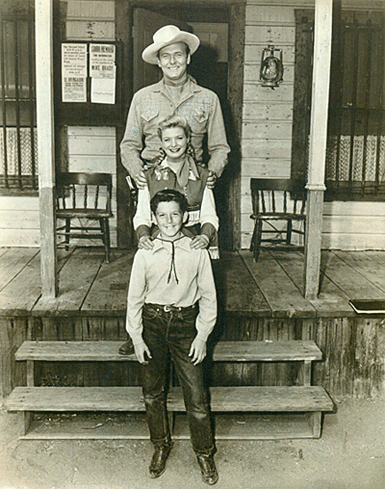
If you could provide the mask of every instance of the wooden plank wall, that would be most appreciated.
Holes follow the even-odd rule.
[[[111,247],[117,247],[117,230],[116,217],[117,213],[116,198],[116,190],[117,186],[116,177],[116,131],[114,127],[100,126],[68,126],[68,155],[69,171],[106,172],[113,174],[113,185],[112,208],[114,216],[110,221],[111,241]],[[115,41],[115,4],[114,0],[103,1],[99,0],[70,0],[65,2],[67,6],[66,15],[66,40],[107,41]],[[94,242],[90,240],[81,240],[81,245],[91,245],[100,244],[100,240]]]
[[[314,2],[306,0],[293,0],[286,2],[278,0],[246,0],[246,38],[245,42],[243,126],[242,143],[241,226],[241,247],[246,250],[250,244],[252,229],[249,183],[251,177],[290,178],[291,135],[294,90],[295,34],[294,9],[299,8],[314,8]],[[372,249],[385,250],[385,202],[325,202],[324,208],[322,248],[327,249],[359,250]],[[283,50],[284,80],[280,87],[274,90],[262,87],[259,81],[259,70],[263,50],[269,43]],[[359,1],[345,0],[342,7],[355,10],[370,7],[366,1],[364,6]],[[374,9],[384,9],[384,2],[370,2]]]
[[[381,250],[385,250],[385,202],[350,202],[334,201],[334,202],[324,202],[323,232],[322,237],[322,247],[328,249],[357,250],[366,250],[370,249]]]
[[[252,228],[252,222],[249,217],[251,213],[250,182],[250,177],[269,177],[286,178],[290,177],[290,167],[293,99],[295,31],[294,12],[294,7],[259,5],[254,1],[248,1],[246,8],[245,56],[244,71],[244,98],[242,144],[241,211],[241,248],[248,248],[250,243]],[[268,87],[262,87],[259,78],[259,73],[263,50],[271,44],[283,51],[284,75],[284,81],[279,88],[273,90]]]
[[[16,385],[26,385],[26,380],[25,365],[20,365],[16,362],[14,357],[15,353],[19,347],[25,340],[29,339],[28,333],[32,320],[30,317],[25,317],[21,316],[10,318],[0,317],[0,400],[6,397]]]
[[[241,218],[240,222],[241,248],[245,249],[249,247],[252,229],[249,183],[251,177],[290,177],[290,169],[294,68],[294,41],[295,35],[294,8],[313,7],[315,2],[293,0],[289,3],[276,0],[246,0],[246,18],[242,137],[241,202]],[[385,249],[385,202],[370,203],[366,202],[325,202],[324,209],[322,247],[328,249],[360,250],[367,249]],[[114,130],[110,127],[73,127],[68,128],[70,170],[108,171],[116,172]],[[66,32],[68,40],[115,40],[115,0],[63,0],[67,13]],[[0,246],[39,246],[40,240],[38,205],[38,197],[1,196],[0,201]],[[272,44],[283,50],[284,81],[277,90],[261,87],[259,80],[260,63],[263,49]],[[112,222],[112,245],[116,247],[116,223]],[[347,8],[358,8],[357,2],[345,2]],[[382,1],[375,8],[383,7]],[[85,143],[84,147],[77,143]]]
[[[13,246],[32,247],[38,247],[40,244],[39,205],[39,200],[38,196],[0,196],[0,246],[5,247]]]
[[[111,244],[112,248],[117,246],[117,228],[116,219],[117,213],[116,190],[117,186],[116,181],[116,141],[115,128],[109,127],[73,126],[68,126],[68,153],[69,171],[77,172],[81,171],[90,172],[105,172],[113,174],[112,211],[114,216],[110,221]],[[92,245],[100,245],[100,240],[81,240],[81,246]]]

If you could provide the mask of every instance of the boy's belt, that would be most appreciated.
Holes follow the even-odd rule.
[[[161,310],[167,313],[172,312],[187,312],[192,311],[197,307],[196,303],[190,306],[184,307],[180,307],[172,305],[167,305],[148,303],[144,303],[145,308],[146,306],[159,310]]]

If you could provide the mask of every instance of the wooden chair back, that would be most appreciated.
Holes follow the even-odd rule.
[[[272,216],[283,217],[287,215],[292,215],[305,216],[306,200],[306,191],[302,182],[286,179],[260,179],[252,178],[250,183],[253,209],[253,215],[255,216],[268,214]]]
[[[250,184],[253,214],[250,216],[255,222],[250,248],[254,253],[254,258],[257,262],[262,241],[267,241],[271,244],[275,244],[284,243],[287,247],[292,245],[291,241],[293,233],[305,236],[306,206],[306,192],[303,182],[287,179],[260,179],[252,178]],[[302,222],[304,227],[293,227],[293,221]],[[284,227],[280,229],[278,225],[281,221]],[[264,221],[268,226],[263,227]]]
[[[60,173],[57,175],[56,196],[56,216],[60,223],[62,219],[66,224],[57,226],[57,236],[64,236],[64,242],[67,250],[71,238],[86,239],[101,239],[104,245],[106,260],[109,263],[110,251],[109,217],[112,217],[111,205],[112,189],[112,175],[108,173],[95,173],[73,172],[71,173]],[[93,221],[92,228],[84,223],[89,222]],[[72,223],[75,219],[75,225]]]
[[[59,173],[57,177],[57,209],[60,213],[61,210],[71,211],[69,210],[83,211],[85,216],[94,211],[102,211],[111,216],[112,176],[108,173],[85,173],[73,172],[71,173]]]

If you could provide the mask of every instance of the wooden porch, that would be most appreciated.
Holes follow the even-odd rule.
[[[385,343],[384,314],[362,315],[355,314],[348,301],[355,298],[385,299],[385,252],[356,252],[322,251],[320,291],[317,300],[307,300],[303,298],[304,257],[300,252],[272,251],[263,250],[258,263],[254,263],[250,252],[224,253],[221,259],[214,263],[220,314],[212,340],[233,341],[264,340],[314,340],[323,353],[323,361],[314,363],[312,385],[322,385],[331,396],[371,397],[384,392],[385,382]],[[125,324],[126,294],[134,251],[114,251],[109,264],[104,263],[104,251],[100,248],[80,248],[58,252],[60,294],[56,299],[41,297],[40,262],[40,251],[29,248],[0,249],[0,300],[1,396],[7,396],[15,385],[25,385],[25,370],[13,360],[16,349],[26,340],[126,340]],[[299,370],[287,363],[268,365],[235,365],[229,362],[212,371],[212,382],[228,385],[289,385],[298,383]],[[134,385],[138,383],[137,365],[110,364],[104,369],[91,363],[75,370],[70,362],[60,374],[66,378],[67,385],[117,385]],[[49,385],[57,373],[54,365],[48,362],[37,373],[42,385]]]

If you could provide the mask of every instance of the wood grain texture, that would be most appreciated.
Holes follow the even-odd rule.
[[[35,255],[28,263],[0,293],[0,315],[11,317],[30,314],[34,305],[35,305],[41,295],[41,286],[40,253]]]
[[[127,295],[128,285],[130,277],[134,251],[124,252],[120,252],[115,249],[112,253],[112,261],[108,264],[103,263],[98,274],[97,278],[93,283],[82,306],[82,314],[86,315],[105,314],[112,315],[116,314],[120,315],[126,310],[127,304]]]
[[[141,387],[135,387],[16,387],[6,401],[5,406],[6,410],[11,411],[144,411],[144,403],[141,396]],[[215,412],[237,412],[241,411],[254,412],[290,412],[333,411],[333,403],[322,387],[252,387],[215,387],[210,390],[210,402],[211,410]],[[169,411],[185,411],[182,392],[180,388],[171,388],[168,397],[167,403]]]
[[[245,315],[252,314],[269,316],[271,312],[270,308],[250,273],[245,267],[239,255],[228,253],[223,253],[221,259],[214,263],[214,274],[217,288],[218,302],[221,308],[230,313],[241,313]]]
[[[245,263],[268,302],[272,310],[273,317],[315,317],[315,311],[310,302],[304,299],[300,290],[296,285],[268,252],[262,253],[259,261],[255,263],[250,252],[240,252]],[[296,262],[299,262],[298,255],[295,256]],[[290,258],[291,252],[287,253]]]
[[[73,255],[60,272],[60,290],[57,298],[47,297],[42,297],[36,305],[34,312],[35,314],[53,316],[51,315],[59,314],[65,311],[66,315],[79,313],[80,309],[89,290],[100,268],[104,253],[101,248],[97,249],[89,248],[91,249],[76,249]],[[86,260],[87,266],[83,266]]]
[[[374,270],[381,268],[374,263],[367,260],[363,259],[362,265],[347,254],[338,254],[334,252],[325,252],[321,264],[321,268],[324,274],[328,278],[347,295],[351,298],[361,298],[380,299],[384,298],[384,287],[381,283],[381,288],[375,283],[383,273],[381,270]],[[373,281],[368,273],[371,269],[373,272]],[[340,259],[344,256],[344,260]]]
[[[327,277],[323,274],[320,275],[320,291],[317,298],[309,301],[314,308],[316,312],[317,317],[321,317],[325,316],[329,317],[333,316],[338,317],[350,317],[355,314],[349,304],[349,297],[342,291]],[[304,257],[302,253],[294,251],[290,253],[276,250],[270,253],[279,265],[302,292],[304,291]],[[328,252],[324,251],[322,256],[326,257]]]
[[[118,349],[121,343],[116,341],[25,341],[15,354],[16,361],[50,361],[54,362],[92,361],[106,362],[127,361],[136,361],[135,355],[118,355]],[[289,361],[321,360],[323,355],[313,341],[299,341],[231,341],[216,343],[212,356],[213,361],[220,362],[266,362]]]
[[[19,248],[11,248],[7,249],[3,249],[0,258],[0,291],[9,283],[15,278],[15,276],[40,252],[36,249],[30,248],[25,249]]]

